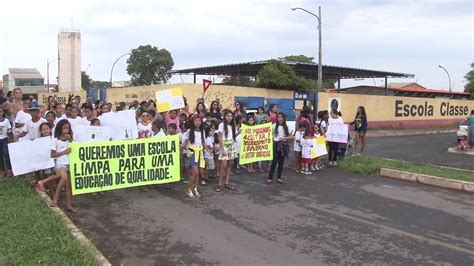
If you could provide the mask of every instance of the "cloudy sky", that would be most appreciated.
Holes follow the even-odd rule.
[[[317,13],[317,5],[322,5],[323,35],[323,64],[410,73],[416,74],[416,78],[407,81],[415,81],[430,88],[444,89],[448,87],[447,75],[437,66],[441,63],[450,72],[455,90],[461,90],[465,83],[463,77],[469,70],[469,64],[474,61],[474,5],[472,0],[408,0],[284,1],[255,1],[251,0],[227,1],[184,1],[130,0],[34,1],[15,0],[2,3],[2,13],[0,17],[0,70],[3,75],[9,67],[36,67],[46,78],[46,60],[57,57],[57,35],[61,27],[79,27],[82,35],[82,66],[94,80],[108,80],[111,66],[117,57],[142,44],[149,44],[170,50],[175,62],[175,69],[200,66],[233,63],[274,58],[292,54],[317,55],[317,32],[314,18],[300,11],[291,12],[290,7],[299,6]],[[128,80],[125,61],[121,60],[115,67],[114,80]],[[343,80],[342,87],[361,83],[382,85],[382,79],[361,81]],[[50,77],[56,77],[58,68],[55,64],[50,71]],[[185,81],[191,82],[193,77],[183,77]],[[179,76],[172,80],[178,82]]]

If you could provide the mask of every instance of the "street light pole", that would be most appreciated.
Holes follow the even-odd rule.
[[[452,91],[451,84],[451,80],[450,75],[446,68],[445,68],[441,65],[438,66],[438,67],[444,70],[446,73],[448,77],[449,85],[449,93],[453,92]]]
[[[55,59],[54,59],[50,61],[49,60],[48,58],[47,61],[47,89],[49,93],[49,84],[50,86],[49,77],[49,65],[54,62],[61,59],[57,58]]]
[[[112,87],[113,70],[116,63],[123,57],[127,55],[131,55],[131,53],[126,53],[122,55],[117,58],[112,66],[110,74],[110,87]]]
[[[314,112],[316,115],[317,111],[318,91],[322,89],[323,88],[322,81],[323,77],[322,76],[322,23],[321,10],[321,6],[319,6],[318,9],[318,15],[315,14],[303,8],[298,7],[294,8],[291,8],[292,11],[300,10],[305,12],[317,18],[318,23],[317,26],[319,31],[318,48],[318,79],[316,94],[315,104],[314,108]]]

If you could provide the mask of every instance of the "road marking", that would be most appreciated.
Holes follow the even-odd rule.
[[[395,228],[389,226],[377,224],[373,222],[362,219],[351,215],[345,214],[335,211],[321,207],[313,206],[307,206],[310,208],[314,209],[337,216],[351,220],[368,225],[380,228],[391,232],[397,234],[415,239],[421,241],[425,241],[433,245],[439,246],[453,250],[471,255],[474,255],[474,249],[469,249],[461,247],[442,241],[412,233]]]

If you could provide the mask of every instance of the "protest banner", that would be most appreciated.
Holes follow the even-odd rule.
[[[112,140],[116,140],[137,139],[138,137],[138,131],[136,119],[136,110],[128,110],[126,111],[122,111],[114,113],[112,112],[106,113],[100,116],[99,119],[101,123],[101,126],[110,127],[112,131]]]
[[[40,170],[51,168],[55,167],[54,159],[50,157],[51,153],[51,143],[52,139],[49,137],[42,137],[44,138],[39,138],[32,141],[28,140],[8,144],[9,154],[12,167],[13,174],[16,176]]]
[[[70,144],[71,152],[69,155],[72,193],[74,195],[133,187],[174,182],[180,181],[179,135],[161,137],[131,140],[95,142],[73,142]]]
[[[172,110],[180,109],[185,107],[182,89],[180,87],[176,87],[171,89],[159,91],[156,92],[156,104],[158,112],[166,112]]]
[[[314,143],[312,148],[311,151],[311,158],[314,159],[321,156],[328,154],[326,146],[326,139],[324,136],[320,136],[313,139]]]
[[[333,142],[342,143],[346,144],[348,140],[348,134],[349,130],[347,124],[329,124],[328,129],[325,135],[328,142]]]
[[[240,146],[240,164],[246,164],[259,161],[272,160],[273,158],[273,139],[272,124],[270,123],[260,125],[252,126],[242,125],[242,143]]]
[[[102,126],[99,127],[95,126],[91,126],[77,125],[73,127],[73,133],[74,141],[81,142],[90,142],[103,141],[107,141],[112,139],[112,131],[110,127]]]

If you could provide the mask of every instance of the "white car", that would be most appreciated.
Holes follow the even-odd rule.
[[[469,124],[468,120],[466,119],[460,123],[459,128],[457,132],[457,139],[458,143],[459,143],[463,136],[468,136]]]

